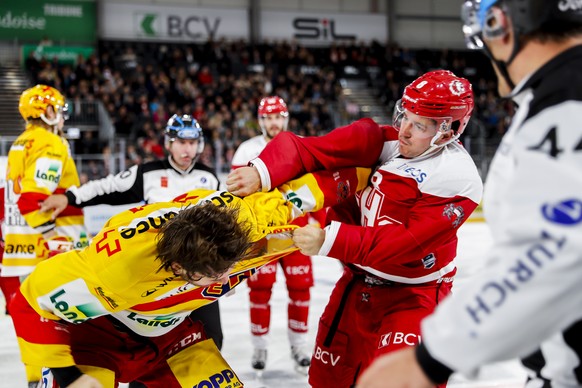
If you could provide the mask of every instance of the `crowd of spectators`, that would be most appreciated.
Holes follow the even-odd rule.
[[[345,77],[364,77],[377,89],[377,96],[389,112],[395,100],[401,95],[403,86],[422,73],[435,68],[445,68],[472,80],[476,94],[476,117],[486,125],[487,137],[495,138],[505,130],[512,106],[499,103],[495,97],[494,76],[489,68],[483,68],[478,56],[466,51],[409,50],[375,43],[367,44],[334,45],[324,48],[310,48],[287,42],[253,45],[244,42],[210,41],[200,44],[100,41],[94,54],[87,58],[80,56],[74,65],[30,57],[25,64],[33,82],[46,83],[62,90],[69,100],[73,115],[96,115],[94,101],[101,101],[113,124],[117,138],[126,138],[126,166],[164,156],[164,127],[171,114],[190,114],[197,119],[204,130],[207,146],[202,158],[204,162],[224,172],[228,171],[233,153],[241,142],[260,133],[256,119],[257,103],[263,96],[277,94],[287,101],[290,112],[289,130],[302,135],[320,135],[344,123],[341,119],[355,119],[359,112],[346,112],[349,103],[342,94],[339,79]],[[98,138],[97,132],[83,131],[81,140],[75,142],[75,152],[79,154],[111,154],[110,143]],[[102,161],[84,164],[82,172],[84,179],[93,179],[110,173],[105,156]]]

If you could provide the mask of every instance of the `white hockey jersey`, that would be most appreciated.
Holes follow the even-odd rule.
[[[185,171],[181,170],[171,159],[167,159],[154,161],[134,166],[115,175],[110,175],[102,179],[88,182],[80,187],[70,187],[66,193],[70,204],[81,207],[102,204],[118,205],[123,204],[130,204],[142,202],[151,203],[169,201],[181,194],[194,189],[200,189],[219,190],[219,181],[212,169],[200,163],[196,163]]]
[[[258,135],[241,143],[233,156],[231,163],[232,169],[235,169],[240,167],[247,166],[249,161],[256,158],[267,145],[267,141],[263,135]]]

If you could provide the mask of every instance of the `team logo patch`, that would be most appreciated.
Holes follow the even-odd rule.
[[[47,188],[53,193],[56,189],[60,180],[62,172],[62,162],[58,160],[51,159],[42,157],[37,159],[35,168],[34,179],[38,186]]]
[[[575,199],[568,199],[558,203],[550,204],[544,204],[541,209],[543,217],[547,220],[554,223],[565,225],[574,225],[582,222],[582,201]]]
[[[462,82],[461,82],[457,80],[453,80],[449,85],[449,89],[453,95],[459,96],[466,92],[465,87]]]
[[[340,181],[337,186],[337,194],[338,202],[340,202],[346,199],[349,195],[349,187],[346,181]]]
[[[436,258],[433,253],[430,253],[430,254],[423,258],[422,261],[423,265],[425,269],[428,269],[433,268],[436,262]]]
[[[394,346],[402,345],[413,346],[417,345],[421,343],[421,336],[417,334],[413,333],[397,332],[391,332],[390,333],[381,335],[378,346],[378,349],[380,349],[390,345],[396,345]]]
[[[456,206],[452,204],[447,204],[449,205],[446,205],[443,211],[442,215],[446,217],[451,221],[452,221],[452,225],[453,227],[457,227],[461,224],[463,220],[465,215],[464,210],[461,206]]]
[[[391,335],[392,337],[392,332],[389,332],[391,333],[381,335],[378,346],[378,349],[380,349],[390,345]]]

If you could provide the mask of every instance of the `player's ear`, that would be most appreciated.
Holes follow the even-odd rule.
[[[171,265],[172,272],[176,275],[180,274],[183,270],[183,267],[179,264],[175,262],[174,261]]]
[[[449,142],[451,138],[455,135],[455,132],[453,130],[449,130],[445,132],[441,132],[441,135],[435,144],[438,145],[440,145]]]
[[[47,118],[50,120],[54,119],[56,117],[56,113],[53,106],[52,105],[48,105],[46,110],[45,113],[46,118]]]

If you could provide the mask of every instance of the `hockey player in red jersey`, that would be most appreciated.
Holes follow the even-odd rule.
[[[308,351],[307,339],[310,296],[310,289],[313,285],[313,278],[311,257],[295,252],[279,261],[285,276],[289,296],[288,309],[288,336],[291,348],[291,355],[298,367],[304,368],[309,366],[311,356]],[[270,300],[273,286],[276,280],[277,270],[277,262],[263,266],[248,282],[250,302],[250,314],[252,341],[254,349],[251,364],[255,370],[262,371],[266,365],[271,312]],[[272,96],[261,99],[258,109],[258,120],[263,133],[242,143],[238,148],[232,159],[232,168],[236,169],[247,165],[250,160],[256,158],[270,141],[280,133],[287,130],[289,115],[288,109],[283,99],[278,96]],[[310,217],[305,215],[292,223],[301,226],[307,225]],[[323,215],[323,211],[315,214]]]
[[[474,377],[484,365],[520,357],[527,370],[527,379],[520,387],[582,387],[582,254],[582,198],[580,190],[582,186],[582,26],[582,3],[578,1],[550,0],[465,0],[462,7],[463,30],[468,48],[483,50],[496,72],[499,95],[514,102],[518,107],[490,165],[483,201],[486,219],[493,236],[493,246],[483,259],[486,272],[471,277],[462,291],[449,298],[422,323],[423,343],[413,349],[405,349],[380,358],[364,373],[358,383],[361,388],[383,388],[382,380],[389,378],[391,388],[426,387],[445,380],[453,371]]]
[[[252,160],[253,167],[231,173],[227,181],[228,190],[240,196],[260,189],[267,190],[288,178],[309,171],[352,165],[377,166],[368,186],[353,197],[351,202],[333,207],[328,214],[329,225],[323,230],[306,226],[294,232],[294,241],[304,254],[319,254],[339,259],[346,264],[344,273],[336,285],[321,319],[309,373],[309,382],[312,387],[352,387],[359,375],[378,355],[420,343],[420,320],[431,313],[439,302],[450,293],[456,269],[454,261],[457,244],[457,230],[478,205],[482,194],[482,183],[475,165],[468,153],[457,140],[467,125],[474,105],[470,82],[447,71],[440,70],[427,73],[406,86],[402,99],[396,104],[393,126],[379,125],[369,119],[363,119],[318,138],[301,138],[285,132],[270,143],[257,159]]]

